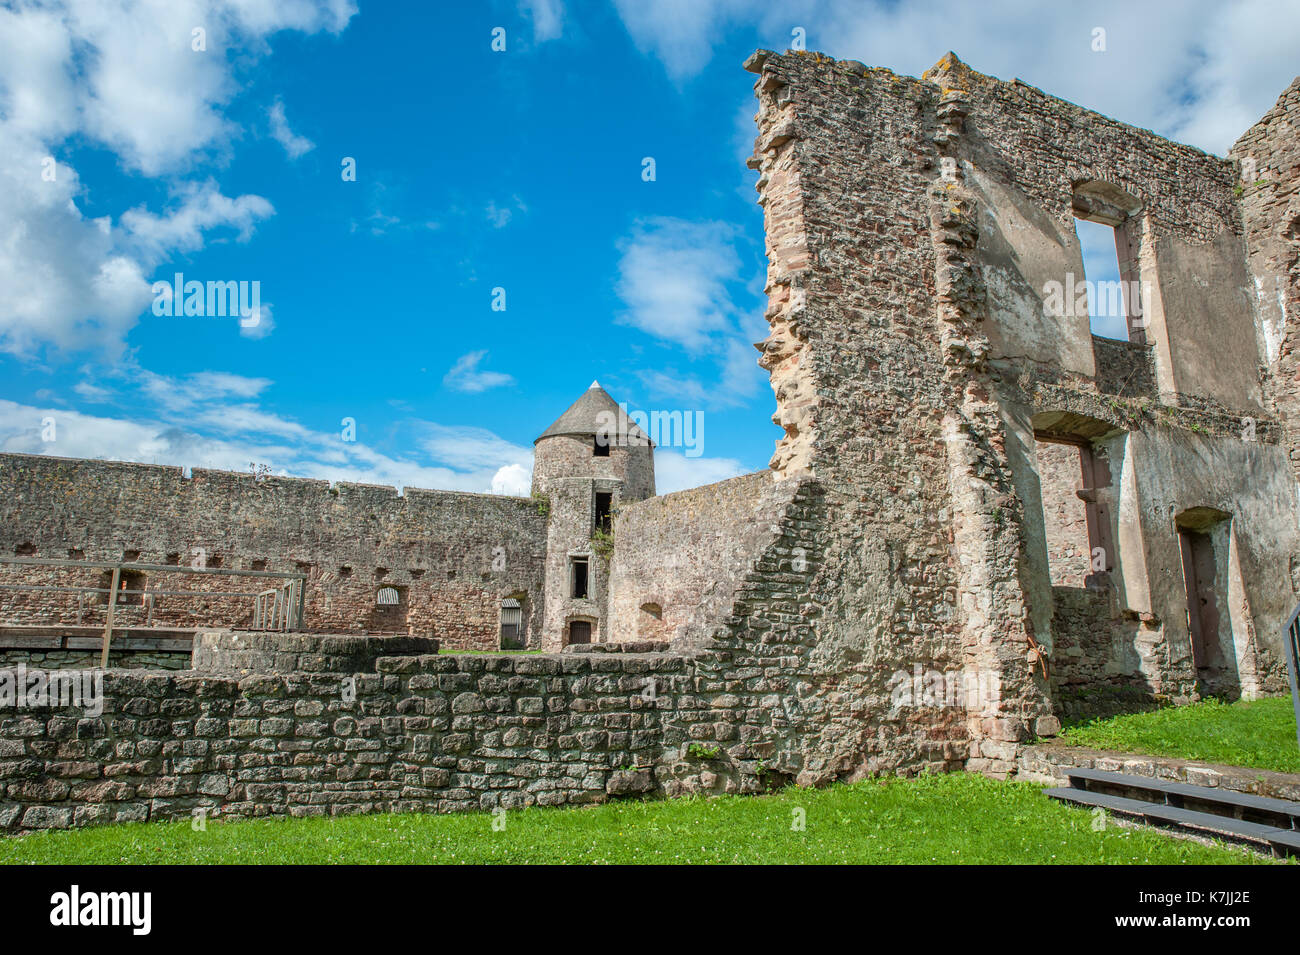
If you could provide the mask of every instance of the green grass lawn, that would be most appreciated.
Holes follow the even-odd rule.
[[[359,816],[334,819],[256,820],[209,824],[205,832],[194,832],[189,822],[133,824],[0,838],[0,863],[129,864],[191,863],[1050,863],[1232,864],[1268,861],[1242,849],[1197,844],[1145,829],[1124,828],[1108,822],[1102,831],[1093,831],[1090,812],[1052,802],[1033,784],[1000,782],[975,775],[956,774],[839,785],[823,790],[789,789],[769,796],[627,802],[578,809],[532,809],[506,813],[502,831],[494,831],[492,814]],[[791,827],[802,813],[805,832]]]
[[[1060,737],[1063,742],[1073,745],[1196,760],[1300,774],[1300,746],[1297,742],[1295,717],[1290,696],[1227,704],[1214,700],[1138,714],[1124,715],[1067,728]]]

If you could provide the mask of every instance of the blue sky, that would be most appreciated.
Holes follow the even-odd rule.
[[[765,467],[779,433],[769,420],[775,403],[751,343],[763,337],[763,220],[744,159],[752,142],[753,80],[739,65],[755,47],[785,48],[801,27],[808,47],[917,75],[950,48],[981,71],[1023,78],[1049,92],[1221,154],[1275,99],[1297,71],[1300,28],[1288,3],[1101,5],[1041,13],[1022,3],[681,2],[417,4],[244,0],[0,2],[0,449],[246,470],[252,461],[291,475],[526,494],[532,441],[595,378],[634,410],[680,410],[704,416],[700,448],[662,448],[656,458],[662,492]],[[232,318],[155,316],[151,284],[180,272],[193,281],[258,281],[263,310],[252,328]],[[1088,274],[1114,252],[1092,243]],[[1092,50],[1095,27],[1106,29],[1106,50]],[[505,51],[492,50],[493,29],[505,29]],[[355,160],[355,182],[340,176],[345,157]],[[355,421],[355,440],[344,440],[344,419]]]

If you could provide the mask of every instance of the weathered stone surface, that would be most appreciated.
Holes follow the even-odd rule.
[[[66,560],[72,552],[89,561],[121,561],[128,552],[139,563],[189,565],[200,557],[207,567],[307,573],[305,625],[313,630],[431,633],[449,648],[492,650],[499,648],[500,600],[513,593],[526,593],[527,633],[540,634],[546,521],[531,500],[492,495],[384,487],[194,469],[189,479],[176,467],[13,454],[0,454],[0,552]],[[208,599],[157,597],[150,606],[137,596],[114,610],[117,627],[140,626],[148,619],[180,627],[208,628],[248,626],[252,612],[251,598],[215,596],[216,592],[250,590],[249,578],[151,573],[152,588],[214,592]],[[105,624],[106,598],[79,607],[77,593],[0,592],[0,621]],[[102,570],[0,565],[0,582],[82,587],[106,587]],[[377,591],[385,585],[398,588],[402,601],[394,608],[377,605]],[[27,661],[4,649],[0,637],[0,664]],[[85,653],[71,665],[90,665],[94,656]]]
[[[654,790],[656,781],[648,768],[662,759],[664,728],[678,720],[675,702],[690,689],[690,660],[682,655],[618,653],[604,656],[599,676],[583,665],[559,674],[560,656],[507,660],[462,657],[441,661],[457,666],[467,681],[440,688],[417,667],[388,667],[403,673],[378,682],[372,675],[261,674],[253,677],[105,670],[102,717],[77,723],[88,757],[70,760],[44,748],[47,727],[70,720],[68,710],[51,710],[20,719],[0,718],[0,742],[13,758],[0,762],[0,828],[10,831],[83,825],[123,820],[179,818],[203,808],[226,817],[392,811],[456,811],[468,808],[580,803]],[[625,682],[648,667],[656,673],[662,690],[656,701],[642,700],[639,681]],[[129,713],[161,700],[173,715],[139,720]],[[457,727],[421,718],[385,715],[404,712],[452,713]],[[509,677],[509,665],[517,661],[555,676]],[[200,722],[206,731],[202,741],[189,736]],[[346,680],[355,685],[355,695],[344,692]],[[182,742],[203,745],[181,751]],[[137,758],[146,751],[161,758]]]
[[[519,601],[529,645],[559,652],[538,656],[445,656],[419,637],[218,634],[199,640],[193,673],[110,670],[104,714],[0,713],[0,824],[12,830],[179,816],[208,807],[232,816],[464,810],[586,803],[635,793],[727,793],[959,767],[1000,776],[1029,769],[1034,738],[1058,733],[1061,717],[1222,693],[1247,696],[1285,689],[1278,628],[1300,596],[1296,371],[1291,316],[1300,305],[1300,82],[1223,160],[969,68],[950,53],[919,79],[813,54],[760,51],[748,60],[760,108],[752,166],[765,218],[769,331],[757,361],[771,377],[781,435],[767,471],[656,498],[649,446],[597,446],[585,409],[613,403],[593,389],[537,441],[533,500],[377,488],[106,463],[0,455],[0,549],[29,555],[176,561],[196,547],[236,564],[308,572],[308,625],[378,631],[393,619],[374,605],[378,586],[406,587],[403,625],[451,648],[495,648],[503,597]],[[1084,311],[1051,308],[1051,284],[1084,279],[1076,216],[1115,226],[1120,270],[1145,290],[1122,305],[1133,342],[1096,339]],[[1213,638],[1193,647],[1181,551],[1196,534],[1214,569],[1197,595],[1220,609]],[[215,593],[204,611],[170,609],[198,628],[243,622]],[[16,567],[19,580],[79,585],[97,580],[88,570]],[[0,618],[23,619],[47,608],[15,591],[0,597]],[[1162,763],[1104,753],[1095,765],[1168,771]],[[122,625],[138,625],[146,609],[124,606]],[[613,542],[597,520],[609,502]],[[594,646],[573,646],[589,624]]]

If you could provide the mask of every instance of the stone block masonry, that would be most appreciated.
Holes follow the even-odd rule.
[[[195,671],[234,673],[245,675],[252,673],[309,673],[324,672],[341,673],[374,672],[378,658],[397,655],[434,654],[439,651],[439,640],[426,636],[362,636],[230,631],[206,631],[196,634],[192,654],[192,667]]]
[[[200,641],[195,662],[222,672],[109,671],[104,715],[90,719],[53,711],[0,714],[0,825],[12,831],[125,819],[182,817],[199,808],[236,816],[487,809],[583,803],[636,794],[753,793],[790,782],[814,786],[876,774],[966,769],[1006,777],[1034,738],[1056,735],[1062,716],[1217,694],[1246,697],[1285,689],[1278,629],[1300,597],[1300,514],[1296,493],[1296,376],[1290,339],[1297,284],[1297,84],[1225,160],[1124,125],[1024,85],[978,74],[950,53],[919,79],[815,54],[758,52],[748,60],[759,105],[752,165],[765,218],[769,336],[759,345],[782,432],[768,471],[656,498],[649,451],[599,444],[593,412],[618,406],[596,383],[537,441],[534,500],[389,489],[49,458],[0,455],[0,553],[177,563],[197,547],[233,566],[308,573],[308,626],[353,634],[311,641],[225,633]],[[1078,287],[1084,270],[1075,217],[1112,225],[1125,287],[1151,290],[1124,304],[1131,342],[1093,337],[1086,310],[1052,308],[1050,287]],[[546,656],[440,656],[428,648],[493,648],[501,599],[518,600],[530,646],[570,651]],[[1,610],[19,622],[45,610],[93,617],[96,608],[12,595]],[[247,627],[216,593],[174,625]],[[20,579],[72,584],[94,579],[76,569],[16,571]],[[401,627],[374,600],[379,586],[398,587]],[[347,643],[360,631],[396,631],[412,644]],[[140,626],[140,606],[126,606],[122,626]],[[1238,170],[1253,163],[1261,179],[1242,185]]]
[[[306,628],[322,632],[435,632],[446,648],[498,650],[502,599],[522,594],[526,634],[534,638],[540,627],[547,522],[533,501],[505,496],[392,488],[197,470],[187,479],[178,468],[0,453],[0,555],[187,566],[199,558],[209,567],[307,573]],[[149,589],[198,591],[194,597],[160,597],[152,603],[152,623],[182,627],[247,626],[251,621],[252,597],[204,596],[205,592],[257,592],[273,584],[264,579],[160,573],[142,575]],[[79,609],[76,594],[0,590],[0,621],[104,625],[106,594],[90,599]],[[0,584],[107,587],[103,570],[0,564]],[[117,626],[145,625],[147,605],[136,596],[115,610]],[[378,605],[377,593],[389,586],[401,595],[397,606]]]
[[[678,709],[692,700],[688,660],[676,654],[652,653],[512,656],[400,656],[379,658],[374,674],[306,673],[236,676],[110,670],[105,673],[103,713],[93,719],[65,709],[9,711],[0,716],[0,827],[9,832],[113,822],[188,818],[199,809],[218,819],[272,815],[317,816],[375,812],[437,812],[580,804],[649,791],[656,786],[651,770],[686,736],[676,724]]]

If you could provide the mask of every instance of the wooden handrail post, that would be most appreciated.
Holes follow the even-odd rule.
[[[117,566],[113,568],[106,618],[106,623],[103,638],[100,668],[107,667],[117,593],[120,582],[121,567]]]

